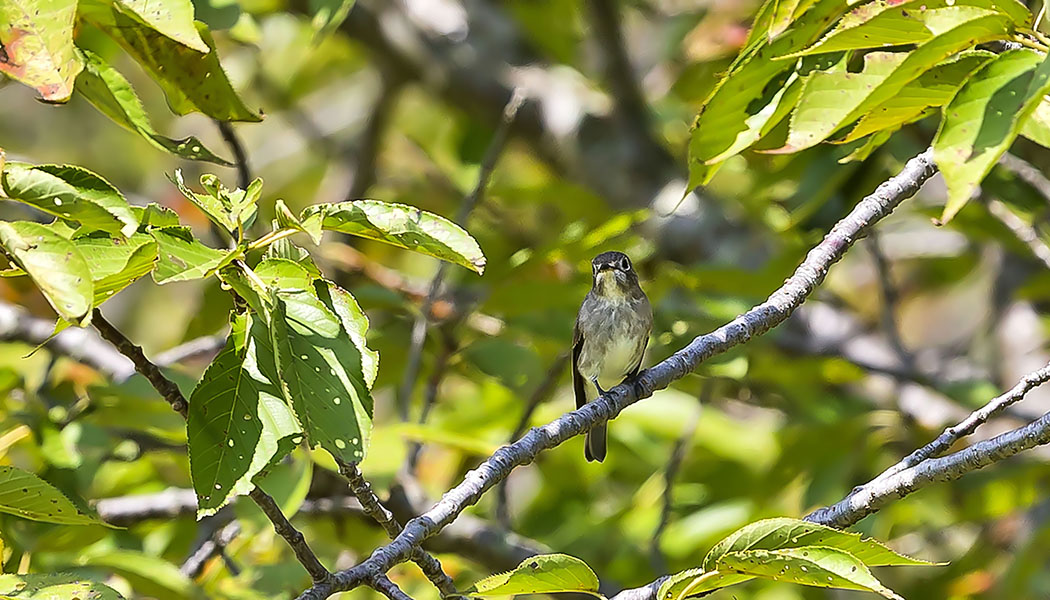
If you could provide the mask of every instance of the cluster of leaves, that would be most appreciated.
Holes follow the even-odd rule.
[[[657,596],[661,600],[679,600],[702,595],[756,578],[787,582],[810,586],[874,592],[893,600],[901,600],[899,596],[880,582],[868,568],[878,566],[930,565],[931,563],[901,555],[876,540],[796,519],[774,518],[752,523],[725,537],[708,552],[699,568],[683,571],[669,577],[660,585]],[[598,579],[588,565],[580,559],[562,554],[529,557],[512,571],[483,579],[463,593],[473,596],[508,595],[566,592],[586,592],[598,596]]]
[[[5,275],[30,277],[65,322],[83,326],[90,322],[92,310],[143,275],[151,272],[157,284],[217,276],[241,301],[242,309],[234,312],[226,346],[203,375],[190,399],[188,430],[191,473],[201,515],[213,513],[235,495],[250,492],[257,477],[305,440],[310,447],[321,446],[341,462],[360,462],[368,445],[373,411],[370,389],[378,371],[378,355],[366,346],[367,319],[351,293],[324,279],[307,252],[286,238],[304,232],[317,242],[325,229],[382,241],[460,264],[481,274],[485,259],[473,237],[447,219],[409,207],[370,200],[311,206],[296,216],[280,202],[272,231],[252,241],[244,231],[254,223],[262,182],[257,179],[245,190],[228,190],[212,175],[201,176],[202,193],[188,189],[178,171],[172,181],[232,242],[228,249],[211,248],[196,238],[174,213],[153,204],[143,208],[130,206],[120,193],[98,175],[76,167],[9,163],[0,177],[5,195],[58,217],[49,225],[26,221],[0,222],[0,243],[11,264]]]
[[[1050,144],[1050,64],[1046,38],[1031,28],[1033,16],[1018,0],[873,0],[850,9],[842,0],[768,0],[759,11],[745,47],[704,103],[693,127],[689,148],[691,184],[707,183],[725,160],[749,148],[766,153],[797,153],[823,142],[849,145],[852,150],[842,161],[864,160],[902,126],[939,113],[940,124],[933,142],[935,159],[948,184],[949,196],[940,221],[948,221],[963,207],[979,184],[1019,134],[1045,146]],[[980,48],[993,42],[1011,42],[997,46],[998,53]]]

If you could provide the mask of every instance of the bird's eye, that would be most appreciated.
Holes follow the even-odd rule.
[[[620,265],[621,270],[625,271],[630,271],[631,265],[629,258],[625,256],[621,258]]]

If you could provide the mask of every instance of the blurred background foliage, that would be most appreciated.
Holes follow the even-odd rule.
[[[225,70],[248,105],[265,113],[263,122],[237,125],[253,174],[266,180],[261,208],[281,197],[292,209],[359,196],[405,202],[452,218],[472,187],[511,86],[522,87],[530,99],[478,207],[465,224],[489,257],[483,278],[455,268],[428,316],[432,323],[412,396],[412,424],[400,423],[395,407],[412,327],[438,261],[367,241],[326,238],[319,251],[321,269],[354,293],[372,320],[368,343],[382,356],[376,389],[376,430],[363,471],[384,497],[415,441],[425,443],[415,471],[424,490],[434,499],[514,432],[532,397],[541,401],[527,423],[546,423],[574,406],[565,359],[577,306],[590,285],[588,260],[603,249],[624,249],[636,262],[657,315],[646,364],[652,364],[763,299],[850,207],[930,142],[936,119],[911,125],[864,161],[839,165],[842,149],[825,145],[791,157],[750,153],[730,159],[706,189],[682,198],[689,127],[696,109],[742,44],[757,2],[738,0],[359,0],[339,30],[318,37],[308,15],[316,6],[280,0],[198,0],[195,14],[213,30]],[[984,200],[1000,200],[1036,238],[1027,244],[982,202],[971,202],[949,226],[932,225],[944,199],[943,184],[934,180],[846,256],[804,310],[778,329],[702,366],[696,373],[628,409],[610,426],[610,455],[604,464],[586,464],[580,437],[514,472],[507,485],[507,522],[514,532],[587,561],[610,588],[639,585],[667,572],[693,567],[714,542],[747,522],[776,515],[798,516],[835,501],[1046,360],[1050,272],[1031,250],[1046,239],[1049,200],[1010,169],[998,167],[983,187]],[[0,344],[0,462],[31,470],[74,495],[93,501],[190,487],[183,423],[139,376],[118,383],[69,358],[14,339]],[[908,598],[1050,598],[1050,487],[1045,452],[1036,450],[950,484],[933,485],[868,517],[857,527],[905,552],[950,565],[885,573],[885,583]],[[95,569],[128,596],[167,598],[291,598],[309,579],[256,507],[239,500],[235,508],[242,532],[194,581],[177,571],[205,530],[192,516],[142,520],[123,529],[53,526],[0,515],[5,572]],[[0,79],[0,144],[12,160],[79,164],[105,176],[136,204],[154,201],[171,207],[206,240],[209,223],[163,176],[180,166],[191,181],[209,170],[236,186],[235,170],[177,160],[110,122],[79,96],[63,107],[38,103],[32,89]],[[223,334],[231,304],[214,279],[158,286],[146,278],[107,303],[103,312],[151,355],[202,336]],[[214,123],[200,115],[172,117],[159,88],[109,39],[85,25],[77,41],[115,64],[137,89],[157,130],[172,137],[197,136],[213,151],[229,156]],[[382,531],[362,516],[301,514],[293,518],[327,566],[348,567],[386,539]],[[325,453],[298,450],[267,486],[290,515],[311,499],[345,494]],[[858,593],[754,582],[718,593],[716,599],[858,598]],[[612,42],[600,23],[611,14],[619,18],[632,77],[645,102],[641,115],[626,102]],[[27,280],[2,279],[1,299],[49,320],[50,308]],[[1040,390],[978,434],[987,436],[1045,412],[1050,396]],[[461,587],[497,569],[458,553],[439,555]],[[413,565],[400,565],[391,577],[415,598],[437,594]],[[209,359],[199,356],[169,370],[188,394]],[[1050,165],[1050,154],[1021,139],[1013,152],[1039,170]],[[496,492],[468,512],[500,526]],[[428,388],[436,380],[436,403],[427,423],[415,424]],[[7,201],[0,209],[4,219],[41,217]],[[668,492],[667,467],[677,445],[683,458]],[[344,596],[366,598],[375,593],[361,588]]]

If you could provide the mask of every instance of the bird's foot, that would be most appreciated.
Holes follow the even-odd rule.
[[[597,378],[593,378],[591,381],[597,390],[600,396],[602,396],[606,394],[606,390],[603,390],[599,384]]]

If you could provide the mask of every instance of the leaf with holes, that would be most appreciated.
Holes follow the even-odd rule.
[[[89,51],[81,49],[84,59],[85,68],[78,78],[76,84],[76,91],[82,95],[98,110],[118,124],[138,134],[153,146],[177,156],[191,160],[205,161],[231,167],[230,162],[215,155],[196,138],[192,136],[177,140],[157,134],[139,98],[129,82],[113,67],[100,57]]]
[[[269,465],[277,453],[280,440],[302,434],[301,430],[285,404],[278,384],[269,333],[262,319],[241,315],[235,319],[226,345],[206,371],[190,399],[187,430],[192,481],[198,498],[198,518],[213,514],[236,495],[250,492],[253,486],[251,479]]]
[[[854,590],[871,591],[893,600],[903,600],[897,594],[882,584],[861,560],[845,551],[834,548],[819,546],[804,546],[797,548],[788,548],[777,550],[753,550],[742,552],[732,552],[721,557],[719,563],[723,568],[754,576],[811,586]]]
[[[314,290],[273,290],[272,295],[274,306],[271,318],[271,331],[286,399],[301,423],[311,447],[319,445],[341,460],[358,463],[364,458],[371,432],[373,404],[362,370],[361,354],[346,334],[332,306],[324,302]]]
[[[261,117],[247,107],[234,90],[220,63],[210,34],[204,24],[196,23],[198,33],[210,51],[201,53],[169,38],[142,23],[137,15],[123,5],[95,0],[80,0],[80,12],[85,18],[116,41],[147,70],[164,91],[171,109],[180,115],[199,111],[212,118],[224,121],[260,121]]]
[[[942,222],[950,220],[968,201],[981,181],[1015,140],[1028,116],[1036,109],[1050,89],[1050,61],[1032,51],[1023,49],[1005,52],[986,64],[969,79],[945,108],[942,122],[933,143],[934,158],[943,175],[948,188],[948,200],[941,217]]]
[[[789,132],[784,147],[770,152],[779,153],[796,152],[814,146],[876,107],[894,97],[910,82],[955,53],[976,44],[1001,38],[1012,29],[1009,17],[997,12],[966,6],[927,10],[922,15],[923,22],[935,35],[908,53],[874,52],[864,55],[864,67],[861,73],[852,73],[841,67],[825,72],[814,72],[807,78],[797,107],[791,117]]]
[[[104,524],[96,517],[81,511],[59,490],[32,473],[11,466],[0,466],[0,512],[11,514],[31,520],[67,525],[79,525]]]
[[[370,200],[356,200],[347,202],[309,206],[301,213],[300,220],[308,231],[318,220],[323,228],[383,242],[422,253],[463,266],[480,274],[484,271],[486,260],[476,241],[470,234],[454,223],[440,216],[406,205]]]
[[[190,0],[164,0],[160,3],[156,0],[114,0],[133,13],[143,23],[155,31],[167,37],[201,53],[209,53],[209,46],[201,39],[194,22],[194,6]]]
[[[239,254],[236,250],[222,251],[208,247],[194,238],[189,228],[178,226],[170,226],[158,228],[151,228],[149,232],[154,238],[158,245],[159,260],[153,274],[154,279],[158,284],[204,278],[233,261]]]
[[[0,575],[0,597],[11,597],[20,600],[64,600],[68,599],[99,600],[123,600],[122,596],[111,588],[100,582],[81,579],[71,574],[6,574]]]
[[[598,596],[599,579],[585,562],[577,558],[563,554],[551,554],[528,557],[512,571],[491,576],[476,583],[463,594],[474,596],[536,594],[567,592],[583,592]]]
[[[22,163],[7,163],[0,180],[7,196],[62,219],[80,223],[83,228],[130,235],[138,228],[138,220],[122,194],[108,182],[96,174],[80,167],[68,165],[29,165]]]
[[[73,243],[57,234],[46,226],[30,222],[0,222],[0,244],[17,265],[29,275],[51,305],[62,318],[82,326],[90,321],[93,296],[93,284],[88,264]]]
[[[82,63],[72,43],[77,4],[66,0],[4,0],[0,5],[0,72],[5,74],[37,90],[45,102],[67,102],[73,91],[73,81],[82,68]]]

